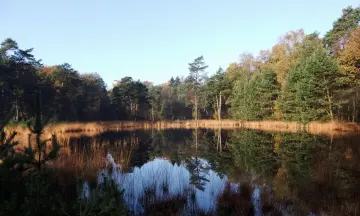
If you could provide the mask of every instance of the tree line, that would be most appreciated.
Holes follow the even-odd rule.
[[[350,7],[343,9],[342,15],[333,23],[333,27],[322,37],[316,32],[307,34],[302,30],[291,31],[280,37],[278,43],[268,50],[262,50],[257,57],[249,53],[241,53],[239,61],[231,64],[224,71],[221,67],[212,75],[208,77],[206,60],[202,55],[189,63],[189,74],[185,77],[172,77],[168,82],[158,85],[125,77],[116,82],[110,90],[98,73],[80,73],[66,63],[54,66],[44,66],[32,53],[33,49],[21,49],[14,40],[7,38],[1,43],[0,54],[0,102],[2,106],[0,117],[5,116],[11,108],[15,107],[14,122],[26,121],[35,114],[35,96],[40,93],[42,106],[46,115],[52,116],[52,121],[147,120],[219,119],[226,118],[245,120],[261,120],[265,119],[288,120],[307,122],[314,120],[339,120],[359,122],[360,118],[359,107],[360,81],[360,7],[355,8]]]

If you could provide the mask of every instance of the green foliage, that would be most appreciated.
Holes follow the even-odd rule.
[[[252,120],[256,119],[256,113],[259,109],[255,101],[256,99],[256,92],[255,88],[256,78],[258,77],[254,77],[254,78],[250,80],[246,80],[244,79],[236,81],[234,84],[232,96],[232,114],[235,119],[248,120]]]
[[[80,77],[81,82],[80,86],[81,90],[81,95],[77,109],[78,109],[78,118],[84,121],[89,121],[100,120],[106,118],[106,115],[103,113],[109,111],[107,106],[109,101],[108,97],[105,83],[98,73],[91,73],[89,74],[81,74]]]
[[[281,116],[285,119],[288,120],[292,120],[296,119],[297,112],[296,109],[296,84],[300,78],[300,76],[298,72],[296,65],[289,73],[287,76],[285,85],[281,88],[281,92],[278,100],[279,108],[281,112]]]
[[[219,68],[217,72],[212,76],[209,79],[206,83],[205,88],[206,99],[207,107],[214,109],[214,115],[217,120],[219,115],[221,117],[222,113],[219,114],[218,112],[221,112],[221,108],[225,107],[227,112],[228,104],[228,99],[230,95],[231,91],[231,84],[230,80],[223,69]]]
[[[35,88],[36,90],[36,80],[37,82],[36,70],[40,67],[40,63],[34,57],[31,53],[32,49],[23,50],[19,48],[17,44],[14,40],[8,38],[3,42],[1,43],[0,52],[1,53],[0,66],[1,71],[0,76],[0,101],[3,105],[2,109],[0,112],[0,117],[5,115],[13,106],[15,110],[14,117],[16,121],[22,120],[26,119],[29,115],[32,115],[34,110],[31,107],[32,100],[28,97]],[[24,110],[25,106],[27,110]]]
[[[160,106],[160,93],[161,89],[159,87],[155,86],[149,86],[148,89],[148,94],[149,102],[151,106],[151,119],[152,121],[160,119],[159,118],[159,110],[161,109]]]
[[[254,74],[249,80],[245,77],[235,82],[233,89],[232,98],[232,113],[234,118],[244,120],[251,120],[271,118],[274,112],[275,102],[277,98],[279,89],[276,79],[276,75],[273,71],[266,69],[258,74]]]
[[[301,61],[299,65],[292,70],[288,76],[283,92],[281,99],[280,97],[282,111],[286,119],[299,121],[305,123],[315,119],[320,120],[328,120],[334,118],[333,112],[337,104],[334,100],[334,95],[338,87],[338,80],[340,76],[339,70],[336,61],[327,55],[324,49],[320,48],[311,55]]]
[[[104,80],[96,73],[83,74],[73,68],[67,63],[51,66],[43,66],[32,53],[33,49],[21,49],[13,39],[7,37],[0,45],[0,102],[4,105],[0,111],[0,118],[4,118],[13,106],[15,114],[9,123],[16,124],[29,121],[37,113],[33,97],[38,91],[42,92],[44,115],[52,117],[51,122],[60,122],[116,120],[165,120],[211,118],[217,119],[230,118],[245,120],[259,120],[263,119],[294,120],[305,122],[316,120],[336,119],[352,121],[358,121],[360,117],[358,96],[360,91],[358,74],[359,63],[358,38],[360,15],[360,8],[347,7],[322,39],[317,32],[306,34],[302,29],[286,32],[270,50],[262,50],[257,57],[250,53],[240,54],[240,60],[229,65],[225,72],[220,69],[208,78],[206,74],[207,66],[203,56],[198,57],[188,64],[189,74],[186,78],[175,76],[166,83],[155,85],[149,82],[136,81],[127,76],[116,82],[111,89],[107,89]],[[312,66],[307,62],[312,54],[322,49],[325,44],[326,54],[336,58],[330,61],[339,61],[343,77],[335,78],[336,84],[329,81],[332,75],[326,74],[325,81],[318,83],[321,77],[312,75],[318,70],[335,72],[335,66],[331,62],[321,66],[321,60],[313,60]],[[319,89],[329,85],[329,93],[326,98]]]
[[[256,114],[262,118],[267,118],[272,117],[272,116],[274,112],[274,104],[276,99],[277,99],[279,91],[279,87],[277,82],[276,79],[276,75],[273,71],[269,70],[264,70],[259,76],[257,80],[256,89],[258,96],[259,110],[260,111]]]
[[[332,53],[336,54],[341,50],[343,49],[349,38],[352,30],[359,26],[360,18],[360,7],[355,8],[349,7],[343,9],[342,13],[343,13],[341,17],[336,20],[333,24],[333,28],[329,31],[328,31],[324,37],[324,42],[326,46],[330,49]]]
[[[191,86],[195,89],[199,87],[203,82],[206,78],[206,74],[205,71],[208,67],[205,62],[203,56],[200,56],[196,58],[195,57],[194,61],[188,64],[189,66],[189,75],[187,78],[187,82],[193,85]]]
[[[115,107],[118,116],[125,116],[125,118],[123,119],[130,120],[145,119],[147,116],[145,111],[149,107],[148,90],[144,84],[139,81],[133,81],[131,77],[124,77],[113,89],[110,98],[111,102]]]
[[[189,99],[194,106],[193,109],[193,116],[196,120],[199,119],[199,114],[198,110],[199,106],[200,89],[202,84],[203,84],[206,79],[206,73],[205,71],[208,67],[205,62],[203,56],[198,56],[200,57],[195,58],[193,62],[189,63],[189,75],[187,78],[186,82],[191,92],[190,99]]]

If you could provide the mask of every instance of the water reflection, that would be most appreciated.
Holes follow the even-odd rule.
[[[100,183],[109,178],[113,179],[125,192],[124,196],[126,204],[130,207],[133,212],[138,213],[144,213],[144,203],[148,204],[163,202],[170,199],[179,198],[185,199],[183,208],[187,215],[189,210],[194,206],[203,212],[213,212],[216,210],[217,196],[223,191],[224,187],[227,182],[227,178],[221,178],[214,172],[210,170],[198,170],[196,175],[202,176],[203,183],[199,189],[197,185],[192,184],[192,175],[187,168],[187,164],[171,164],[167,159],[156,158],[139,168],[135,168],[131,173],[123,173],[110,154],[107,155],[108,162],[111,166],[111,170],[103,169],[99,174],[98,182]],[[199,159],[197,161],[201,167],[210,167],[206,160]],[[143,199],[147,199],[145,203]]]
[[[357,137],[341,137],[336,139],[311,135],[304,133],[297,134],[267,133],[249,130],[200,130],[191,130],[141,131],[125,132],[109,132],[93,137],[70,138],[66,143],[67,154],[63,155],[58,166],[76,167],[64,162],[71,159],[80,165],[77,170],[83,169],[77,174],[89,182],[88,187],[106,179],[113,179],[124,190],[124,198],[128,207],[134,214],[145,215],[155,211],[166,211],[186,215],[206,214],[225,215],[357,215],[360,209],[360,156],[360,150]]]

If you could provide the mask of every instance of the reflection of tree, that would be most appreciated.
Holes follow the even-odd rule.
[[[137,142],[138,142],[136,150],[133,153],[131,158],[131,162],[132,166],[140,167],[149,161],[150,158],[149,153],[151,150],[152,146],[150,144],[149,146],[150,140],[147,134],[141,134],[131,138],[134,139],[130,141],[137,140]]]
[[[314,154],[317,146],[321,145],[321,140],[314,136],[309,134],[303,133],[298,134],[284,134],[282,137],[282,143],[279,148],[278,153],[282,161],[282,165],[286,170],[288,177],[288,181],[295,182],[300,180],[304,180],[304,182],[308,182],[314,175],[314,169],[313,164]]]
[[[201,147],[199,141],[199,132],[197,127],[193,132],[194,137],[193,139],[195,143],[191,146],[195,148],[195,152],[194,156],[190,157],[186,160],[186,166],[190,174],[190,183],[194,185],[197,189],[202,190],[206,189],[204,187],[209,180],[206,178],[210,169],[208,165],[204,163],[204,161],[199,158],[198,152],[198,148]]]
[[[273,200],[267,205],[279,205],[290,202],[294,204],[296,213],[317,212],[322,211],[331,215],[353,215],[360,210],[360,199],[359,195],[360,187],[359,177],[360,173],[360,151],[358,138],[335,138],[331,140],[325,137],[310,135],[305,133],[295,134],[284,134],[280,133],[272,134],[249,130],[238,130],[234,131],[197,129],[192,130],[137,131],[133,132],[109,132],[93,137],[68,138],[68,147],[70,155],[81,154],[82,164],[94,167],[88,171],[96,172],[104,163],[94,163],[102,158],[103,150],[111,152],[117,164],[122,164],[123,168],[136,166],[141,166],[150,159],[160,157],[168,159],[175,163],[184,165],[190,173],[190,183],[200,190],[204,190],[208,181],[208,175],[210,168],[221,177],[228,176],[234,183],[240,180],[246,183],[265,182],[272,194]],[[251,181],[248,177],[256,177],[255,181]]]
[[[171,164],[181,164],[181,162],[185,160],[182,156],[181,152],[188,148],[186,147],[188,138],[192,136],[191,130],[187,130],[179,129],[175,130],[171,129],[172,130],[166,130],[154,131],[152,135],[152,139],[150,143],[152,151],[150,152],[151,158],[160,157],[165,158],[171,160]]]
[[[176,130],[154,131],[152,134],[152,138],[151,145],[153,150],[150,154],[152,158],[159,157],[165,157],[171,160],[172,163],[177,163],[179,164],[184,163],[192,175],[192,179],[193,183],[198,185],[199,187],[207,181],[203,182],[207,172],[210,168],[217,172],[222,178],[226,173],[224,167],[232,167],[231,159],[227,150],[225,152],[224,144],[226,137],[223,139],[219,139],[220,133],[221,133],[223,137],[227,134],[222,130],[215,131],[211,130],[196,129],[194,130]],[[219,155],[219,140],[221,141],[222,149],[223,151]],[[208,164],[206,166],[202,158],[207,160]]]
[[[216,150],[220,152],[222,152],[223,148],[222,141],[222,129],[220,128],[217,130],[215,130],[215,137],[217,137],[216,146]]]
[[[150,144],[151,138],[147,132],[143,131],[137,131],[133,132],[105,132],[98,136],[98,139],[102,142],[102,147],[112,155],[117,164],[122,164],[123,171],[130,172],[134,166],[140,167],[149,161],[149,153],[152,149]]]
[[[313,212],[325,212],[331,215],[353,215],[360,210],[358,190],[360,192],[360,184],[358,180],[360,173],[360,168],[347,159],[344,153],[352,139],[338,140],[333,140],[322,137],[301,133],[299,134],[282,134],[278,152],[281,159],[282,164],[277,175],[274,179],[274,189],[278,198],[282,198],[291,199],[300,209],[305,210],[312,209]]]
[[[186,167],[190,174],[190,183],[196,187],[198,189],[203,191],[206,184],[206,183],[210,181],[206,178],[210,169],[210,167],[205,164],[199,157],[195,156],[196,157],[190,158],[186,161]]]
[[[273,139],[271,134],[267,134],[262,132],[250,130],[242,130],[238,131],[234,131],[231,135],[229,142],[229,147],[231,152],[233,156],[234,164],[241,169],[246,172],[255,172],[258,174],[264,174],[273,176],[275,174],[278,167],[278,159],[276,155],[273,150]]]
[[[360,167],[356,163],[359,152],[357,142],[350,145],[352,139],[343,139],[333,140],[329,138],[302,133],[296,134],[277,134],[273,135],[255,131],[247,130],[243,130],[232,133],[229,139],[229,146],[237,172],[242,171],[253,176],[254,172],[259,178],[269,177],[273,179],[271,187],[274,193],[276,202],[291,201],[294,205],[294,211],[298,213],[305,214],[311,212],[319,213],[324,212],[330,215],[353,215],[360,210],[360,205],[358,191],[360,191],[360,184],[358,180],[360,173]],[[231,179],[232,173],[230,168],[227,173]]]
[[[315,136],[304,133],[299,134],[276,134],[274,137],[275,141],[274,146],[274,151],[278,154],[281,164],[273,180],[273,189],[275,192],[276,199],[292,200],[298,207],[297,211],[304,210],[302,202],[299,201],[297,193],[298,189],[305,193],[306,190],[309,193],[307,198],[312,196],[310,192],[311,188],[314,184],[312,179],[314,175],[313,163],[313,159],[316,142]]]
[[[221,128],[216,130],[207,130],[206,132],[202,131],[199,134],[198,142],[202,144],[200,144],[199,154],[201,158],[206,159],[210,166],[212,170],[216,172],[222,178],[230,172],[234,167],[231,153],[229,151],[226,144],[227,142],[228,131],[222,130]]]

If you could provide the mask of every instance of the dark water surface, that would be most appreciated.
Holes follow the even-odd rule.
[[[107,179],[113,179],[120,189],[124,189],[124,199],[127,206],[134,215],[146,215],[150,212],[168,211],[182,215],[360,215],[360,137],[342,137],[338,138],[324,137],[307,134],[267,133],[250,130],[192,130],[139,131],[131,132],[108,132],[92,137],[70,137],[67,147],[70,155],[84,161],[85,177],[89,179],[84,185],[84,194],[87,195],[86,189]],[[95,153],[103,156],[95,157]]]

